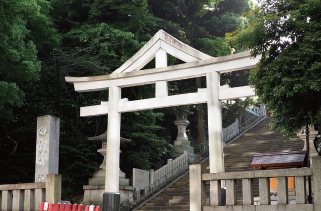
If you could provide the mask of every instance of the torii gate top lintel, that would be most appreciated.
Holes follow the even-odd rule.
[[[82,107],[79,115],[86,116],[108,115],[106,170],[105,189],[106,192],[119,192],[119,145],[121,113],[142,110],[193,104],[207,103],[208,112],[208,130],[210,162],[210,172],[212,173],[224,171],[222,135],[222,122],[220,104],[220,100],[254,96],[255,94],[252,88],[248,86],[231,88],[220,86],[220,73],[252,68],[259,62],[260,56],[252,59],[249,52],[245,52],[228,56],[215,58],[205,54],[181,42],[165,32],[161,30],[134,55],[120,67],[110,75],[87,77],[65,77],[66,81],[74,84],[75,90],[79,92],[83,92],[105,90],[109,89],[109,98],[108,102],[103,102],[99,105]],[[168,96],[168,81],[179,80],[200,77],[206,76],[207,89],[200,89],[195,93]],[[121,99],[121,88],[146,84],[150,84],[155,82],[155,98],[131,101],[125,99]],[[186,62],[185,64],[171,66],[167,67],[167,53]],[[156,69],[140,70],[155,57]]]
[[[66,82],[73,83],[90,82],[108,80],[112,80],[125,78],[130,77],[134,77],[153,74],[157,74],[161,73],[175,71],[184,69],[195,68],[217,64],[224,63],[233,62],[233,61],[237,63],[244,60],[248,61],[245,67],[244,66],[230,67],[223,68],[214,70],[215,71],[221,73],[236,71],[238,70],[251,68],[255,67],[257,63],[261,57],[253,58],[249,60],[251,56],[249,50],[244,52],[226,56],[216,57],[212,57],[208,59],[204,60],[198,60],[182,64],[162,67],[150,69],[145,69],[140,71],[124,72],[119,73],[115,71],[111,74],[107,75],[94,76],[88,77],[68,77],[70,76],[65,77]],[[200,74],[205,75],[202,71]],[[207,71],[213,71],[212,69]],[[81,92],[82,90],[76,90]]]

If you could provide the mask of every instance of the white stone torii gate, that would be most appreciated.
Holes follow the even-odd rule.
[[[260,57],[251,58],[249,51],[228,56],[214,58],[199,51],[181,42],[160,29],[151,40],[144,45],[141,49],[119,68],[109,75],[86,77],[65,77],[66,81],[74,84],[75,90],[79,92],[99,91],[109,89],[109,98],[108,102],[103,102],[99,105],[89,106],[80,108],[80,116],[84,117],[102,115],[108,115],[107,144],[106,172],[105,193],[119,193],[119,161],[121,113],[143,110],[194,104],[207,103],[208,107],[208,124],[210,167],[210,173],[223,172],[224,170],[222,134],[222,128],[221,107],[220,100],[234,99],[238,98],[255,96],[253,89],[249,86],[245,86],[233,88],[224,88],[220,86],[220,73],[224,73],[246,69],[254,68],[259,61]],[[206,76],[207,88],[198,90],[197,92],[177,95],[168,96],[168,89],[167,82],[192,78],[202,77]],[[131,101],[127,99],[121,99],[121,88],[149,84],[156,83],[155,94],[155,98]],[[187,63],[173,66],[167,66],[167,53]],[[146,64],[150,62],[155,57],[156,69],[141,70]]]

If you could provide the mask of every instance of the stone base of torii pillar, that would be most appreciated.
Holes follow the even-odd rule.
[[[174,148],[175,148],[177,153],[180,154],[184,154],[184,151],[186,151],[190,154],[194,154],[194,149],[191,145],[190,147],[190,141],[189,141],[186,133],[186,129],[187,127],[190,123],[187,119],[187,115],[192,113],[193,112],[185,111],[184,112],[177,114],[177,118],[174,122],[178,129],[178,132],[176,140],[174,142]]]
[[[93,141],[102,141],[102,147],[96,151],[103,155],[103,161],[99,168],[99,170],[93,174],[93,177],[88,179],[88,185],[83,185],[84,195],[83,199],[82,204],[86,205],[93,204],[102,206],[103,202],[103,195],[105,191],[106,164],[106,150],[107,136],[105,132],[104,134],[94,137],[89,137],[88,140]],[[119,187],[120,199],[120,203],[128,198],[132,198],[134,187],[129,185],[129,179],[125,178],[125,173],[119,169]],[[130,139],[120,138],[120,143],[127,143],[131,141]]]

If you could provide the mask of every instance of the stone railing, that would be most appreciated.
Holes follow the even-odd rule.
[[[267,210],[284,211],[292,210],[295,211],[320,211],[321,209],[321,157],[314,157],[312,160],[312,167],[308,168],[265,170],[238,172],[214,173],[209,173],[201,174],[201,165],[190,165],[190,210],[193,211],[238,210],[261,211]],[[295,177],[295,204],[288,204],[288,187],[287,178],[290,177]],[[277,205],[271,205],[270,187],[269,178],[277,178]],[[314,199],[312,204],[307,204],[307,183],[306,177],[312,176],[312,195]],[[236,205],[236,180],[242,180],[242,205]],[[254,205],[253,184],[253,179],[257,179],[259,183],[259,202]],[[221,190],[221,182],[225,181],[226,189],[226,200],[222,200]],[[205,186],[206,181],[210,183],[210,187],[209,196],[206,195]],[[222,206],[221,201],[226,201],[226,206]]]
[[[135,181],[133,181],[134,191],[132,197],[122,202],[121,206],[122,210],[130,210],[135,207],[143,203],[150,198],[156,193],[166,187],[170,183],[188,171],[189,156],[186,150],[185,152],[174,160],[168,159],[167,164],[158,169],[154,171],[155,170],[146,171],[138,169],[133,169],[133,175],[144,175],[150,179],[145,186],[138,188],[134,186]],[[138,181],[144,178],[135,178],[139,180]],[[134,177],[136,176],[133,176],[133,180],[135,180]]]
[[[253,106],[253,108],[246,108],[246,111],[252,114],[250,118],[240,124],[239,123],[238,119],[235,119],[235,122],[230,125],[222,130],[223,142],[225,146],[232,140],[239,135],[245,132],[249,129],[251,128],[258,123],[258,122],[266,117],[266,111],[265,106],[261,106],[263,107],[263,109]]]
[[[151,171],[153,175],[151,180],[150,183],[151,184],[154,186],[160,183],[162,183],[166,180],[170,178],[178,173],[185,168],[186,170],[188,167],[188,154],[186,150],[184,153],[184,154],[181,155],[174,160],[170,159],[169,158],[168,163],[155,171]]]
[[[42,201],[47,201],[55,203],[61,200],[61,175],[49,174],[46,177],[46,182],[33,183],[17,184],[12,184],[0,185],[0,211],[36,211],[40,209],[40,205]]]
[[[247,109],[245,110],[257,116],[261,116],[260,115],[261,112],[259,107],[254,106],[252,107],[245,108]]]
[[[138,204],[140,200],[144,200],[144,198],[148,197],[153,194],[153,192],[157,191],[168,184],[171,181],[181,174],[183,172],[187,170],[188,170],[188,154],[186,150],[183,155],[181,155],[174,160],[170,159],[169,158],[167,164],[156,170],[150,170],[149,173],[149,185],[141,189],[141,187],[138,191],[135,186],[134,195]],[[139,195],[140,191],[144,193],[144,195]]]
[[[237,118],[236,118],[234,123],[233,123],[227,127],[225,129],[224,127],[222,131],[223,137],[223,142],[226,143],[233,138],[238,135],[240,130],[239,129],[239,122]]]

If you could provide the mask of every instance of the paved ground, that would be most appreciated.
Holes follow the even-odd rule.
[[[266,119],[248,131],[242,136],[235,141],[224,148],[225,172],[237,171],[241,171],[252,170],[251,164],[254,154],[259,153],[279,152],[298,151],[302,150],[304,146],[304,142],[298,137],[294,137],[290,140],[286,140],[280,132],[268,129],[271,122],[270,118],[266,118]]]

